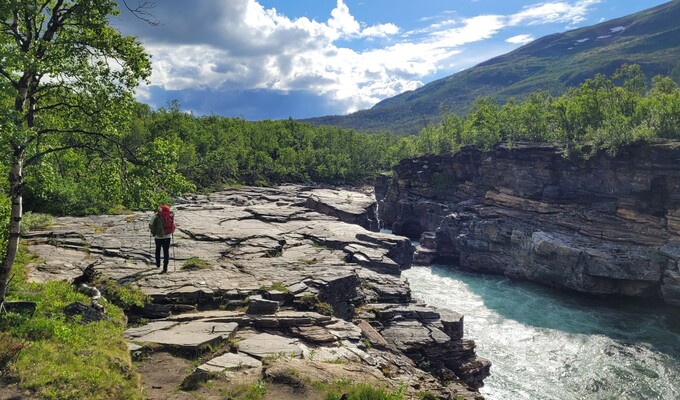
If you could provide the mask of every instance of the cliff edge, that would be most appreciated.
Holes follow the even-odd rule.
[[[379,216],[382,223],[396,234],[421,239],[415,257],[416,262],[423,264],[434,262],[454,264],[464,269],[507,276],[598,295],[620,295],[661,300],[669,305],[680,306],[680,141],[631,146],[621,150],[615,158],[600,152],[589,158],[565,156],[564,146],[526,144],[499,145],[489,152],[483,152],[473,147],[466,147],[452,154],[427,156],[403,161],[395,167],[393,177],[383,176],[376,182]]]

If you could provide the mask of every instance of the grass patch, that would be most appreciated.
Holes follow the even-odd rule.
[[[128,215],[125,219],[126,223],[132,223],[140,219],[144,218],[146,218],[141,215],[137,215],[133,214],[132,215]]]
[[[23,278],[15,280],[8,290],[8,300],[24,300],[36,302],[37,308],[33,316],[11,313],[0,315],[0,345],[3,361],[0,365],[4,372],[17,380],[21,389],[32,392],[31,398],[52,399],[142,399],[139,375],[134,371],[123,332],[125,328],[125,317],[121,309],[110,303],[104,303],[109,320],[84,325],[75,320],[68,321],[62,311],[65,306],[76,301],[89,305],[89,298],[75,291],[73,286],[63,281],[54,281],[43,284],[28,283]],[[23,247],[13,269],[14,274],[19,277],[30,258]]]
[[[405,385],[393,390],[379,385],[362,382],[363,383],[356,383],[348,379],[342,378],[329,383],[316,381],[309,382],[311,386],[324,395],[324,399],[329,400],[338,400],[342,398],[349,400],[402,400],[406,398]]]
[[[5,370],[10,363],[10,362],[15,361],[19,354],[22,349],[26,347],[27,343],[25,341],[16,338],[6,332],[0,332],[0,371]]]
[[[259,289],[263,292],[271,291],[272,290],[279,291],[285,293],[290,293],[290,290],[281,282],[275,282],[270,286],[269,287],[263,286]]]
[[[346,359],[338,358],[337,359],[322,361],[327,364],[343,365],[347,365],[351,363],[350,360]]]
[[[418,399],[421,400],[436,400],[439,398],[434,393],[427,391],[422,392],[418,393]]]
[[[261,380],[249,385],[237,385],[227,390],[220,390],[221,395],[228,399],[239,400],[262,400],[266,394],[268,389],[268,385],[266,381]]]
[[[198,257],[191,257],[183,263],[181,269],[190,270],[197,270],[206,269],[212,266],[209,262]]]
[[[299,262],[307,266],[310,266],[317,263],[321,261],[323,261],[323,259],[318,259],[315,257],[314,257],[310,259],[303,258],[296,260]]]
[[[119,204],[118,204],[111,207],[107,210],[107,214],[114,215],[127,215],[132,213],[132,211],[124,206]]]
[[[296,301],[301,308],[309,310],[315,311],[323,315],[332,316],[334,311],[333,307],[330,303],[320,301],[317,296],[308,293],[303,295],[300,299]]]
[[[269,365],[273,363],[277,360],[282,358],[284,357],[295,358],[298,356],[294,353],[292,353],[278,352],[280,353],[270,354],[266,356],[261,359],[262,364],[267,365]]]
[[[193,391],[197,390],[208,383],[211,380],[219,377],[220,374],[213,372],[205,372],[199,373],[195,372],[190,375],[184,379],[180,386],[181,390],[186,391]]]
[[[40,258],[33,254],[29,254],[25,246],[19,246],[15,260],[15,262],[11,270],[10,279],[8,283],[7,291],[8,301],[10,298],[11,294],[18,291],[23,287],[24,283],[27,279],[27,274],[26,265],[34,263],[38,263],[42,261]]]
[[[112,279],[96,279],[94,284],[102,293],[107,300],[124,310],[128,310],[134,306],[143,307],[145,303],[150,302],[149,296],[145,294],[137,287],[129,283],[124,284],[120,284],[116,281]]]
[[[48,227],[53,224],[53,217],[48,214],[34,213],[30,211],[23,214],[20,225],[20,229],[23,234],[27,233],[34,230],[42,230]]]

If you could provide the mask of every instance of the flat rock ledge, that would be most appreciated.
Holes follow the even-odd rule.
[[[176,377],[177,388],[218,375],[234,380],[245,374],[277,383],[293,382],[302,387],[299,376],[328,381],[343,378],[360,382],[373,380],[397,389],[402,384],[413,398],[428,391],[438,398],[482,399],[477,390],[489,374],[490,362],[476,355],[474,341],[463,338],[463,315],[414,303],[407,283],[399,274],[413,263],[414,248],[409,238],[373,231],[374,203],[367,194],[348,190],[318,189],[291,185],[274,188],[243,188],[177,199],[175,208],[177,229],[172,246],[169,274],[162,274],[156,269],[147,225],[152,213],[56,219],[50,229],[25,235],[30,250],[44,260],[29,267],[29,280],[80,279],[87,265],[101,276],[138,287],[149,296],[150,303],[127,311],[133,325],[125,333],[134,356],[163,352],[201,358],[201,364],[189,375]],[[200,269],[183,268],[186,260],[199,258],[206,266]]]

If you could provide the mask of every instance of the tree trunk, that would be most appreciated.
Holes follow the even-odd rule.
[[[5,256],[0,267],[0,311],[5,300],[8,282],[10,277],[11,269],[17,255],[20,236],[20,224],[22,216],[22,196],[23,178],[22,174],[24,153],[23,150],[18,150],[13,154],[9,178],[11,200],[10,231]]]

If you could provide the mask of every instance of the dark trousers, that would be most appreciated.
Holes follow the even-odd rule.
[[[156,268],[160,267],[160,253],[162,247],[163,253],[163,271],[167,273],[167,269],[169,262],[169,251],[171,240],[171,238],[159,239],[155,238],[155,250]]]

